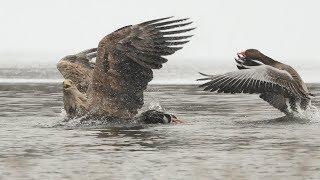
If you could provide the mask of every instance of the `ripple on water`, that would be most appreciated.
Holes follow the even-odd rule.
[[[63,122],[62,101],[61,87],[57,84],[28,84],[0,85],[0,120],[1,124],[0,129],[1,144],[0,149],[0,179],[93,179],[222,179],[282,179],[286,178],[295,179],[303,178],[308,179],[317,179],[320,175],[319,171],[320,163],[320,133],[318,125],[319,117],[314,117],[314,121],[307,121],[289,118],[282,118],[280,113],[254,95],[219,95],[201,91],[194,86],[150,86],[146,93],[146,109],[153,104],[161,105],[165,110],[175,114],[187,123],[180,125],[154,125],[148,126],[133,124],[123,126],[123,124],[109,124],[102,121],[82,122],[78,119],[68,122]],[[311,87],[313,94],[319,94],[320,85],[314,83]],[[313,101],[314,106],[319,106],[319,100],[317,96]]]

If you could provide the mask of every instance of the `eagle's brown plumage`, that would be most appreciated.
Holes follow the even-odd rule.
[[[144,22],[136,25],[125,26],[106,36],[100,41],[97,49],[92,51],[96,56],[96,61],[93,67],[87,66],[88,62],[91,66],[90,59],[85,53],[82,53],[83,57],[87,60],[85,64],[76,62],[69,63],[64,63],[66,67],[62,69],[58,63],[58,68],[63,76],[70,79],[83,89],[85,89],[88,100],[88,114],[95,116],[103,116],[120,118],[125,119],[129,119],[137,114],[137,110],[141,108],[143,104],[143,91],[147,88],[147,84],[153,79],[153,69],[160,69],[167,60],[164,56],[171,55],[182,48],[180,45],[187,43],[187,39],[191,37],[186,35],[179,35],[192,30],[195,28],[184,28],[192,23],[185,19],[171,20],[171,17]]]
[[[80,92],[85,93],[86,93],[87,90],[90,83],[91,83],[93,71],[95,64],[94,62],[91,62],[91,59],[95,57],[96,55],[97,48],[93,48],[81,52],[74,55],[70,55],[65,57],[58,62],[57,67],[57,68],[65,79],[69,79],[73,82]]]

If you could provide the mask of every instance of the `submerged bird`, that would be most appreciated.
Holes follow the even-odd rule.
[[[89,49],[74,55],[67,56],[60,60],[57,67],[61,74],[66,79],[63,83],[63,91],[64,107],[69,118],[79,117],[112,118],[124,120],[130,120],[136,115],[143,104],[143,91],[147,88],[147,84],[153,79],[153,69],[160,69],[167,60],[164,56],[171,55],[178,50],[182,49],[182,45],[188,42],[189,35],[179,35],[192,30],[195,28],[181,28],[189,25],[192,23],[186,19],[180,19],[172,20],[168,17],[144,22],[139,24],[126,26],[117,30],[103,38],[99,43],[98,48]],[[92,58],[96,58],[94,63]]]
[[[231,72],[219,75],[208,75],[201,73],[199,73],[207,77],[197,80],[210,80],[207,83],[200,85],[205,91],[231,93],[231,94],[238,93],[260,94],[260,98],[287,115],[292,115],[295,113],[299,113],[303,110],[305,110],[311,106],[311,102],[310,100],[312,95],[298,73],[290,66],[275,60],[267,56],[255,49],[249,49],[236,55],[239,57],[235,58],[237,63],[238,71]]]
[[[147,111],[142,113],[138,118],[139,121],[148,124],[159,124],[159,123],[163,124],[172,123],[182,123],[184,122],[180,120],[174,115],[170,114],[155,110],[149,110]]]

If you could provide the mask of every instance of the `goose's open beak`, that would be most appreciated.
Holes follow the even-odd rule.
[[[171,117],[171,122],[173,123],[180,124],[185,122],[179,119],[175,116],[174,115],[170,115]]]
[[[242,60],[244,60],[246,57],[244,52],[239,52],[241,53],[237,53],[238,58]]]

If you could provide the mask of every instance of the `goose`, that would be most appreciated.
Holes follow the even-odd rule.
[[[209,81],[198,86],[206,91],[222,93],[229,93],[233,94],[236,93],[259,94],[259,97],[270,104],[270,105],[279,110],[287,115],[292,115],[296,113],[301,113],[301,111],[308,109],[311,105],[311,97],[315,95],[310,93],[305,83],[295,69],[288,65],[273,59],[265,55],[256,49],[249,49],[237,54],[237,58],[235,58],[238,70],[235,71],[217,75],[208,75],[203,73],[199,73],[206,77],[197,80],[200,81]]]

